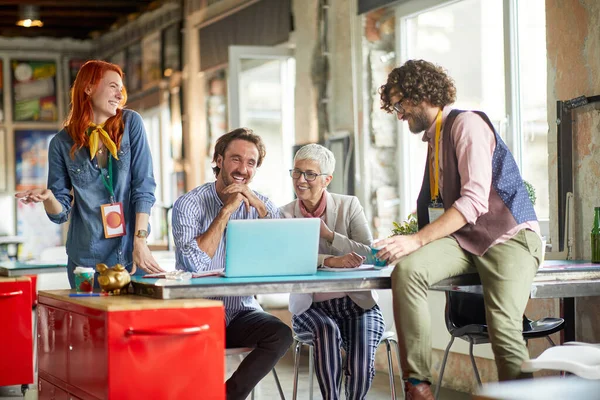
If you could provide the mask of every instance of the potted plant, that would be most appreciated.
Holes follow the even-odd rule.
[[[401,223],[393,222],[392,236],[401,235],[407,235],[416,233],[418,230],[418,224],[415,211],[407,216],[406,220]]]

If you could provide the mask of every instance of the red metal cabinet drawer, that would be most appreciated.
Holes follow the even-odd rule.
[[[51,375],[66,383],[68,379],[67,374],[68,352],[68,312],[64,310],[41,304],[37,307],[38,323],[38,369]]]
[[[45,380],[40,378],[38,381],[38,400],[69,400],[69,396],[68,393]]]
[[[106,331],[104,318],[96,318],[72,312],[70,313],[69,346],[68,377],[68,383],[88,393],[93,396],[101,399],[108,398],[106,386],[108,379],[106,344]]]
[[[224,315],[222,306],[202,308],[184,308],[118,312],[110,313],[108,324],[108,345],[110,349],[109,370],[110,389],[109,398],[134,399],[150,398],[161,399],[179,399],[186,398],[200,390],[202,399],[225,399],[224,374]]]
[[[0,386],[27,384],[33,382],[33,355],[31,285],[30,280],[0,281],[0,328],[0,342],[4,345],[0,359]]]

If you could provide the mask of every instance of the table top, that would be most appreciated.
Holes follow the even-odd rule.
[[[534,279],[530,292],[530,298],[565,298],[591,296],[600,296],[600,264],[594,264],[587,260],[546,260],[539,269]],[[472,293],[482,293],[479,275],[475,272],[462,275],[442,280],[434,285],[429,289],[439,291],[456,291]]]
[[[237,278],[219,277],[207,277],[184,280],[150,279],[137,276],[132,276],[132,283],[136,294],[164,299],[210,297],[217,296],[243,296],[261,294],[284,293],[303,293],[345,291],[362,291],[376,289],[389,289],[391,285],[391,267],[379,270],[332,272],[328,271],[317,271],[315,275],[289,276],[250,277]]]
[[[30,278],[28,277],[4,277],[0,276],[0,283],[9,282],[16,282],[27,281],[31,282]]]
[[[47,304],[52,302],[47,299],[51,299],[93,309],[110,312],[117,311],[132,311],[160,309],[202,308],[218,306],[222,304],[220,301],[201,299],[192,299],[160,301],[150,298],[132,295],[116,295],[93,297],[71,297],[68,295],[76,293],[75,290],[54,290],[50,291],[40,291],[38,295],[40,304]]]
[[[133,288],[136,294],[162,299],[191,298],[222,296],[237,296],[279,293],[303,293],[349,291],[362,291],[376,289],[391,289],[391,267],[382,270],[331,272],[319,270],[315,275],[275,277],[250,277],[242,278],[208,277],[185,280],[148,279],[137,276],[132,277]],[[588,296],[600,296],[600,264],[593,264],[586,260],[547,260],[540,268],[532,284],[531,298],[562,298]],[[475,293],[483,293],[478,274],[474,272],[443,280],[432,286],[430,290],[445,291],[457,291]]]
[[[21,244],[24,242],[24,238],[20,236],[0,236],[0,245],[5,244]]]
[[[66,265],[62,264],[51,264],[30,262],[8,261],[0,261],[0,276],[13,277],[13,276],[34,275],[44,273],[59,272],[66,271]]]

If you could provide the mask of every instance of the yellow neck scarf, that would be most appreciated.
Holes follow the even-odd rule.
[[[98,150],[99,139],[103,142],[105,146],[114,158],[118,160],[117,149],[116,145],[105,130],[103,128],[104,124],[95,124],[92,122],[89,123],[91,130],[89,133],[89,143],[90,153],[91,159],[94,159]]]

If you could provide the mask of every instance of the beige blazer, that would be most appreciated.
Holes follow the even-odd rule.
[[[320,238],[319,245],[318,267],[322,266],[325,258],[331,256],[341,256],[353,251],[368,258],[371,252],[369,247],[372,236],[362,207],[357,197],[324,192],[327,197],[326,218],[326,224],[334,233],[334,240],[330,244],[326,239]],[[290,294],[289,309],[292,313],[298,315],[309,309],[313,301],[313,294]],[[377,294],[373,291],[364,291],[362,292],[347,292],[348,296],[358,305],[364,309],[369,309],[377,304]],[[297,199],[294,201],[280,208],[282,215],[286,218],[303,218]]]

